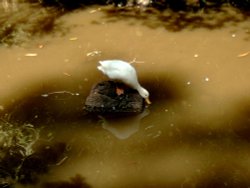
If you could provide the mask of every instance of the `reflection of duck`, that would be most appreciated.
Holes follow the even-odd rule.
[[[133,66],[126,62],[121,60],[106,60],[104,61],[99,61],[99,62],[101,65],[97,67],[100,71],[101,71],[111,79],[120,81],[137,90],[139,94],[143,97],[148,104],[152,104],[151,103],[149,99],[149,92],[139,84],[137,77],[136,71]]]
[[[126,139],[128,138],[139,130],[139,127],[141,119],[142,119],[150,113],[148,112],[150,111],[146,110],[144,112],[135,116],[128,117],[124,118],[120,117],[121,118],[114,118],[106,119],[102,116],[99,116],[99,117],[102,121],[102,127],[110,132],[116,137],[119,139]]]

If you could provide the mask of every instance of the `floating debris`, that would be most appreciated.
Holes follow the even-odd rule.
[[[42,97],[48,97],[50,95],[46,93],[47,94],[41,94]]]
[[[196,58],[200,56],[198,54],[194,54],[195,59]]]
[[[97,12],[97,10],[92,10],[88,12],[91,14]]]
[[[151,126],[148,126],[144,129],[146,130],[150,129],[154,127],[154,125],[149,125]]]
[[[28,57],[35,57],[39,55],[36,53],[26,53],[25,56]]]
[[[79,39],[76,37],[72,37],[68,39],[71,41],[74,41]]]
[[[190,85],[191,85],[191,81],[189,81],[185,84]]]
[[[38,46],[39,50],[40,49],[44,48],[44,46],[45,45],[41,44],[39,45]]]
[[[64,75],[69,77],[72,76],[72,75],[66,72],[63,72]]]
[[[56,92],[44,93],[46,94],[41,94],[42,97],[48,97],[49,95],[62,94],[68,94],[74,96],[74,95],[79,96],[80,94],[79,93],[75,93],[68,91],[54,91]]]
[[[97,55],[99,55],[103,52],[96,50],[94,51],[92,51],[86,54],[87,57],[92,56],[90,57]]]
[[[65,157],[60,160],[60,161],[56,163],[56,166],[59,166],[63,164],[68,158],[68,156],[65,156]]]
[[[160,130],[157,132],[158,133],[153,136],[152,137],[152,138],[156,138],[160,136],[162,133],[162,131]]]
[[[206,82],[210,81],[210,78],[209,77],[205,77],[204,79]]]
[[[232,34],[232,37],[235,38],[236,36],[236,34]]]
[[[149,0],[137,0],[137,4],[143,6],[147,6],[152,2]]]
[[[136,58],[133,59],[133,60],[128,63],[134,64],[133,63],[141,64],[139,63],[146,63],[144,61],[140,61],[136,60]]]
[[[5,109],[3,105],[0,105],[0,111],[3,111]]]
[[[101,10],[101,8],[97,8],[97,9],[90,10],[89,13],[92,14],[97,12]]]
[[[247,52],[239,54],[238,55],[237,57],[244,57],[249,55],[250,53],[250,51],[247,51]]]

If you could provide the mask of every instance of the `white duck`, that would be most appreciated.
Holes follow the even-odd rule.
[[[138,92],[145,100],[148,104],[152,104],[151,103],[149,99],[149,92],[139,84],[137,77],[136,71],[133,66],[126,62],[121,60],[106,60],[102,61],[99,61],[100,65],[100,66],[96,67],[104,74],[107,75],[110,79],[120,81],[134,89],[138,91]]]

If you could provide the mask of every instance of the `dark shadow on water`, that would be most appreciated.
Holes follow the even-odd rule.
[[[211,9],[203,9],[198,12],[186,11],[175,11],[168,9],[163,11],[159,11],[154,9],[147,9],[143,11],[133,8],[109,9],[103,11],[107,14],[103,17],[109,22],[115,22],[123,20],[127,20],[129,24],[133,25],[139,22],[143,25],[153,29],[157,28],[162,27],[169,31],[175,31],[173,32],[181,31],[184,29],[190,30],[200,28],[204,28],[212,30],[221,28],[230,25],[228,24],[234,25],[240,22],[246,21],[249,17],[249,14],[237,12],[236,10],[232,10],[232,7],[224,7],[219,7]]]
[[[176,121],[172,128],[168,124],[168,119],[167,115],[159,114],[161,121],[166,122],[166,130],[162,130],[161,136],[150,139],[141,151],[146,151],[141,155],[153,155],[156,150],[159,157],[163,153],[167,153],[171,154],[182,147],[184,151],[193,151],[199,154],[203,154],[207,152],[218,155],[223,153],[223,158],[224,162],[218,158],[217,160],[211,159],[209,169],[202,173],[204,174],[193,181],[187,182],[178,181],[173,183],[157,182],[149,182],[146,180],[137,179],[139,180],[130,179],[126,182],[124,187],[166,187],[167,184],[170,187],[179,187],[184,184],[184,187],[190,187],[195,184],[195,187],[246,187],[250,184],[248,175],[244,176],[244,171],[239,164],[239,161],[231,156],[237,154],[241,156],[242,146],[249,147],[249,102],[245,100],[235,109],[239,110],[238,114],[225,120],[223,117],[218,116],[217,118],[207,119],[201,122],[203,128],[199,128],[199,125],[195,126],[196,120],[191,118],[190,120],[180,118],[181,121]],[[27,184],[36,184],[39,180],[40,175],[45,174],[50,170],[51,166],[56,166],[64,154],[65,150],[65,143],[58,143],[50,146],[42,145],[36,147],[36,152],[31,155],[24,158],[19,152],[6,156],[6,160],[11,160],[11,163],[4,161],[0,169],[1,176],[4,180],[5,184],[13,182],[13,175],[16,169],[23,160],[22,165],[18,173],[20,179],[20,183]],[[144,85],[150,89],[160,90],[165,87],[161,92],[172,93],[167,95],[162,93],[156,94],[151,97],[155,98],[160,97],[159,101],[166,100],[180,101],[188,96],[188,91],[183,90],[182,80],[176,80],[171,76],[163,82],[156,81],[161,80],[161,76],[154,78],[153,84],[149,81],[145,80]],[[88,188],[90,187],[81,176],[77,175],[69,180],[48,182],[42,183],[41,188]],[[234,125],[230,126],[226,129],[215,130],[209,129],[210,123],[229,124],[232,118],[234,123],[238,123],[239,128],[234,132]],[[53,105],[48,98],[41,103],[47,103]],[[170,88],[165,86],[170,83],[174,84]],[[20,149],[13,148],[12,151],[20,151]],[[3,170],[5,169],[14,169],[14,171]],[[28,110],[23,105],[22,110]],[[51,98],[55,101],[55,95]],[[64,93],[62,98],[66,99]],[[60,111],[54,111],[55,114]],[[182,93],[182,90],[184,94],[177,94]],[[52,114],[46,114],[50,116]],[[39,163],[39,169],[37,167]]]
[[[77,174],[68,181],[60,181],[50,182],[46,182],[42,184],[41,188],[91,188],[91,186],[85,182],[85,178],[78,174]]]
[[[189,153],[193,157],[199,156],[200,154],[205,156],[205,158],[198,159],[202,164],[202,168],[206,169],[199,174],[194,180],[179,182],[170,186],[175,187],[208,187],[247,187],[250,185],[248,169],[249,169],[248,162],[241,162],[242,159],[248,158],[250,143],[250,106],[249,99],[246,99],[231,108],[228,113],[219,115],[219,113],[204,119],[200,117],[186,117],[180,115],[180,121],[175,121],[173,125],[169,126],[172,120],[168,115],[161,114],[162,120],[160,120],[166,123],[163,129],[161,125],[161,135],[156,138],[151,138],[149,144],[144,148],[145,156],[157,150],[159,157],[161,152],[165,155],[174,155],[176,150],[187,151],[187,160],[190,158]],[[139,185],[135,187],[150,187],[147,183],[143,184],[137,182],[129,183]],[[164,183],[162,186],[160,182],[158,187],[164,187]],[[213,128],[214,124],[217,128]],[[185,158],[185,154],[181,157]],[[176,155],[179,155],[178,151]]]
[[[235,132],[237,136],[243,140],[250,142],[250,99],[246,99],[241,101],[235,107],[236,110],[239,118],[233,121],[235,122],[233,122],[235,125]]]
[[[0,172],[0,181],[1,179],[0,185],[8,187],[18,183],[27,185],[34,184],[34,185],[38,183],[41,175],[48,173],[52,165],[53,166],[59,165],[59,162],[64,159],[66,152],[66,143],[55,143],[51,144],[49,143],[43,144],[34,149],[33,153],[29,155],[30,151],[31,153],[30,148],[21,146],[15,146],[14,139],[11,147],[6,147],[1,151]]]
[[[231,151],[239,151],[246,146],[250,147],[250,103],[244,100],[236,106],[235,106],[226,113],[209,115],[203,117],[203,115],[192,113],[189,115],[185,114],[189,112],[187,112],[178,110],[181,104],[179,104],[177,109],[175,112],[175,105],[169,107],[167,112],[164,112],[164,109],[159,112],[153,116],[158,116],[160,120],[159,124],[165,124],[165,126],[161,127],[161,135],[155,139],[151,140],[148,148],[149,150],[154,149],[159,150],[163,149],[164,151],[169,150],[173,150],[182,146],[185,145],[196,148],[206,148],[206,146],[214,147],[214,151],[226,150]],[[154,122],[156,125],[154,125],[157,129],[157,123],[158,122]],[[156,107],[154,110],[155,111],[159,110]],[[183,107],[180,108],[183,110]]]
[[[42,105],[44,97],[42,97],[27,101],[15,107],[13,113],[8,117],[1,117],[0,128],[1,134],[5,133],[3,138],[1,138],[0,153],[0,187],[11,187],[16,185],[14,184],[20,184],[29,186],[32,185],[36,187],[41,183],[41,176],[46,175],[52,169],[62,165],[67,161],[70,150],[69,142],[68,144],[63,141],[58,141],[52,140],[53,136],[51,129],[55,128],[54,124],[61,126],[56,128],[61,129],[63,128],[59,122],[64,122],[66,126],[70,125],[61,118],[67,115],[66,119],[73,125],[72,119],[77,119],[76,116],[71,116],[69,111],[65,112],[66,111],[59,112],[56,105],[59,105],[59,109],[63,109],[58,103],[62,102],[61,100],[51,103],[55,98],[54,94],[49,101],[47,97],[45,97],[48,103],[49,104]],[[43,188],[47,187],[64,188],[62,187],[77,188],[88,188],[90,187],[81,176],[77,175],[69,181],[47,182],[42,185]],[[64,93],[61,99],[69,99],[68,95]],[[49,134],[46,136],[40,135],[41,128],[43,130],[43,134]],[[70,111],[74,113],[78,110],[72,111],[73,107]],[[51,105],[52,109],[47,106],[47,105]],[[8,119],[8,123],[5,119],[4,118]],[[40,110],[47,110],[45,111],[38,111]]]
[[[46,93],[39,96],[29,97],[28,99],[24,99],[15,105],[12,106],[8,112],[9,116],[9,121],[17,122],[20,124],[28,122],[32,124],[51,124],[56,121],[59,122],[63,122],[81,118],[85,113],[83,109],[84,103],[85,101],[82,95],[78,93],[73,93],[65,91],[60,91],[54,92],[48,94]]]
[[[91,126],[92,124],[87,122],[95,121],[96,122],[101,120],[96,116],[93,118],[85,114],[83,108],[85,100],[82,94],[78,93],[73,93],[66,91],[61,92],[57,92],[45,93],[38,96],[30,97],[23,99],[12,106],[11,108],[1,117],[7,119],[10,124],[5,126],[7,127],[13,123],[11,130],[15,128],[23,134],[27,134],[27,138],[26,142],[31,141],[37,142],[35,134],[42,126],[49,130],[54,128],[63,130],[65,128],[67,131],[76,122],[76,126]],[[40,180],[40,176],[49,172],[50,168],[55,167],[65,156],[67,143],[47,143],[39,145],[35,144],[34,152],[26,155],[27,151],[25,146],[15,148],[15,142],[11,148],[7,148],[2,152],[6,154],[2,160],[0,172],[4,184],[10,185],[15,183],[16,175],[18,178],[18,183],[29,185],[36,185]],[[143,85],[149,90],[158,92],[152,92],[152,99],[155,104],[165,101],[177,102],[189,96],[187,88],[183,87],[184,82],[183,78],[176,78],[172,75],[159,74],[150,80],[145,79]],[[147,115],[143,114],[143,117],[135,117],[135,124],[134,129],[128,128],[125,133],[118,132],[118,127],[112,127],[110,123],[102,124],[106,130],[108,130],[120,139],[127,138],[139,130],[140,119]],[[42,185],[45,187],[70,187],[74,188],[89,187],[79,175],[69,181],[55,182],[48,182]],[[21,124],[27,124],[27,126],[22,128]],[[132,125],[132,121],[127,124]]]
[[[49,170],[49,166],[56,165],[64,158],[66,150],[66,143],[55,143],[52,145],[42,145],[37,148],[36,149],[34,153],[24,158],[20,169],[18,172],[19,182],[23,184],[36,184],[39,180],[39,176],[48,172]]]
[[[244,173],[245,168],[241,166],[236,163],[227,155],[224,156],[224,161],[223,161],[219,164],[212,166],[212,168],[204,174],[204,176],[197,182],[196,187],[200,188],[221,187],[219,188],[228,187],[233,188],[235,187],[240,188],[249,187],[249,180],[248,176]]]
[[[51,125],[58,122],[69,123],[76,121],[80,121],[87,122],[92,120],[98,120],[94,114],[94,119],[91,116],[84,108],[85,103],[87,95],[91,91],[91,87],[89,87],[89,91],[79,91],[81,92],[73,91],[54,91],[48,92],[38,91],[42,94],[38,95],[37,93],[33,96],[30,94],[29,96],[18,101],[8,108],[8,111],[5,111],[3,115],[2,115],[8,122],[21,125],[26,123],[38,126],[41,125]],[[150,93],[150,100],[154,103],[149,107],[152,108],[157,107],[157,104],[168,103],[174,103],[179,104],[182,100],[187,99],[192,95],[191,91],[186,83],[187,78],[184,77],[178,72],[167,73],[163,72],[158,72],[152,76],[143,78],[141,83]]]

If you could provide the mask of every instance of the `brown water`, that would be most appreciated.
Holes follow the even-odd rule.
[[[16,106],[17,112],[4,115],[21,122],[30,122],[35,126],[39,127],[41,140],[50,138],[50,142],[66,142],[69,148],[67,155],[61,164],[50,167],[50,171],[40,177],[43,182],[66,180],[80,174],[90,186],[95,188],[112,187],[244,187],[250,186],[250,151],[249,147],[250,129],[250,68],[249,19],[240,22],[242,15],[234,10],[228,11],[237,19],[235,23],[228,22],[222,27],[207,28],[203,27],[192,29],[188,27],[176,32],[172,32],[165,29],[153,15],[150,19],[133,19],[131,15],[127,16],[118,16],[107,14],[96,8],[92,8],[65,15],[60,18],[65,27],[70,28],[65,36],[49,36],[33,40],[21,47],[1,48],[0,83],[1,94],[0,98],[1,110],[4,112]],[[142,115],[115,120],[102,117],[94,118],[74,116],[74,113],[81,113],[81,107],[93,84],[106,79],[96,68],[98,60],[121,59],[127,61],[134,61],[141,84],[150,91],[152,103]],[[19,105],[25,101],[29,101],[36,96],[41,96],[39,100],[35,100],[27,105]],[[222,14],[214,19],[224,18]],[[152,27],[154,20],[158,23]]]

